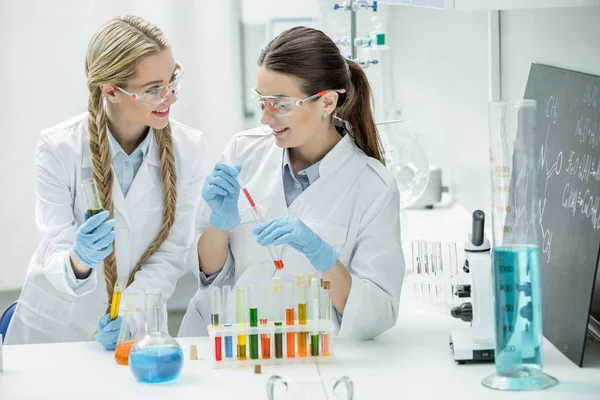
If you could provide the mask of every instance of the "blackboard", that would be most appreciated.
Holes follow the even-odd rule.
[[[537,101],[537,121],[534,144],[539,202],[539,228],[543,318],[543,335],[572,361],[581,367],[583,363],[585,341],[592,297],[599,260],[600,242],[600,77],[539,64],[532,64],[524,97]]]

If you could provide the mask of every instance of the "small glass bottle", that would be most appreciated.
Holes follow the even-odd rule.
[[[129,355],[129,365],[134,375],[139,382],[154,383],[160,383],[172,381],[178,377],[183,365],[183,352],[179,345],[168,333],[166,327],[166,311],[160,290],[148,290],[145,297],[145,317],[147,325],[147,334],[133,345]]]

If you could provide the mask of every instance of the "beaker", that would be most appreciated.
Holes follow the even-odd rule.
[[[134,375],[139,382],[154,383],[160,383],[172,381],[178,377],[183,365],[183,353],[179,345],[167,332],[165,321],[167,316],[160,290],[148,290],[145,296],[145,315],[147,334],[133,345],[129,357],[129,365]]]
[[[128,365],[129,355],[132,348],[135,342],[143,338],[146,333],[146,329],[145,320],[143,312],[143,303],[144,299],[142,295],[138,294],[130,294],[123,297],[121,303],[121,307],[119,311],[123,319],[114,355],[116,362],[121,365]]]
[[[492,191],[493,243],[493,276],[495,323],[495,359],[496,373],[483,379],[482,384],[489,388],[500,390],[538,390],[550,387],[559,382],[543,372],[542,353],[543,345],[541,284],[540,280],[539,221],[535,156],[533,142],[536,124],[536,101],[524,100],[517,103],[491,102],[489,110],[489,131]]]
[[[281,399],[290,400],[315,400],[338,399],[353,400],[354,396],[353,383],[349,377],[345,376],[338,379],[332,384],[330,382],[326,384],[320,380],[286,378],[276,375],[272,375],[267,382],[267,395],[268,400],[277,400]]]

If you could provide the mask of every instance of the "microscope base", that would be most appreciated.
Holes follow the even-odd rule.
[[[493,342],[474,342],[470,331],[452,331],[449,338],[449,346],[453,353],[453,357],[458,364],[463,364],[467,362],[494,362],[494,350],[495,346]]]

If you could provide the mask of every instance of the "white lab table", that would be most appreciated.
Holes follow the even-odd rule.
[[[494,364],[456,365],[447,344],[450,329],[468,329],[467,324],[446,315],[415,308],[412,302],[411,275],[405,282],[397,326],[374,340],[362,342],[337,340],[333,344],[336,354],[330,363],[287,366],[263,366],[261,375],[254,374],[253,368],[241,369],[213,369],[210,361],[210,344],[208,338],[179,338],[186,357],[181,376],[176,382],[158,385],[139,384],[128,368],[114,363],[112,352],[105,351],[95,342],[39,345],[4,346],[4,372],[0,374],[0,400],[35,399],[69,399],[104,400],[118,398],[130,400],[139,399],[266,399],[266,382],[272,374],[315,382],[323,381],[328,387],[340,376],[348,376],[354,381],[355,399],[361,400],[413,398],[426,399],[600,399],[600,345],[594,343],[589,348],[585,368],[580,368],[573,364],[551,344],[544,340],[544,370],[559,379],[560,384],[553,388],[538,392],[498,392],[484,388],[479,381],[494,370]],[[410,239],[453,240],[461,243],[470,226],[469,213],[463,210],[452,209],[443,211],[409,211],[409,236],[405,242],[407,269],[410,269]],[[199,360],[189,360],[189,344],[198,344]]]

